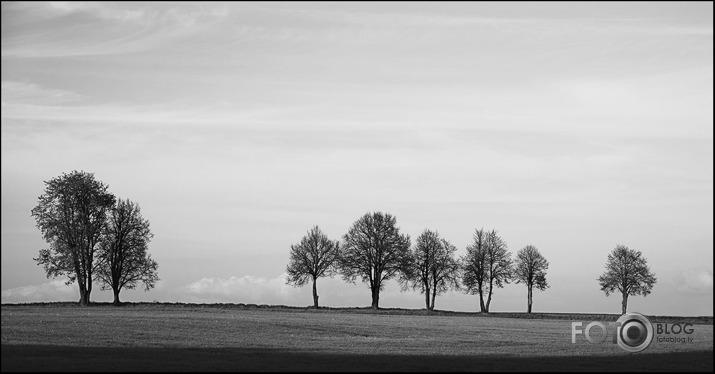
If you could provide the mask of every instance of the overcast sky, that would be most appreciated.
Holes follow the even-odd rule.
[[[337,240],[366,212],[381,211],[395,215],[401,231],[415,239],[425,227],[437,231],[465,253],[475,228],[497,229],[513,253],[531,243],[550,261],[548,291],[534,293],[534,312],[620,312],[620,295],[605,296],[597,282],[610,251],[620,244],[642,251],[658,280],[650,296],[629,299],[629,311],[661,315],[713,315],[713,2],[441,3],[184,3],[2,2],[2,303],[79,299],[77,284],[63,286],[63,279],[46,279],[43,269],[32,260],[45,245],[30,213],[48,180],[75,169],[94,173],[117,196],[138,202],[155,235],[149,251],[159,264],[160,283],[153,291],[122,291],[123,301],[212,302],[312,305],[311,287],[296,288],[283,284],[290,249],[314,224]],[[370,306],[370,292],[365,284],[346,284],[338,277],[317,282],[322,306]],[[512,284],[494,292],[492,311],[521,311],[526,309],[526,286]],[[422,308],[423,298],[390,282],[379,298],[382,307]],[[478,311],[478,297],[454,291],[437,298],[436,309]],[[112,294],[95,289],[92,301],[112,301]]]

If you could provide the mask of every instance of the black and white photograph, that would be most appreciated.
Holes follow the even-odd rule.
[[[1,372],[218,371],[241,372],[274,371],[294,372],[713,371],[713,1],[410,1],[244,2],[1,1]]]

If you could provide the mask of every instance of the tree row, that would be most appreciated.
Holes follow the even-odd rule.
[[[409,235],[400,234],[394,216],[380,212],[366,213],[354,223],[342,238],[342,242],[331,240],[316,226],[309,230],[299,243],[291,246],[289,262],[287,266],[287,283],[296,286],[302,286],[312,281],[314,307],[318,309],[317,278],[340,274],[346,282],[355,283],[357,279],[368,285],[371,292],[373,309],[378,309],[380,294],[387,280],[396,279],[404,290],[410,289],[417,290],[425,296],[425,309],[434,310],[436,296],[451,290],[462,290],[469,294],[478,295],[481,312],[488,313],[495,289],[512,282],[524,284],[527,288],[527,314],[532,312],[533,289],[544,290],[550,287],[545,276],[550,264],[535,246],[528,245],[519,250],[513,259],[506,243],[496,230],[475,229],[472,242],[466,247],[466,256],[455,257],[457,248],[435,231],[426,229],[420,234],[412,246]],[[623,295],[622,310],[625,314],[628,295],[648,295],[656,281],[641,253],[619,245],[609,255],[605,272],[598,280],[602,290],[608,295],[619,290]]]
[[[527,313],[532,311],[532,289],[544,290],[549,287],[545,277],[549,264],[536,247],[528,245],[518,251],[513,260],[505,241],[493,230],[476,229],[464,256],[455,259],[456,247],[435,231],[425,229],[412,245],[409,235],[400,234],[394,216],[380,212],[366,214],[353,223],[341,242],[331,240],[315,225],[298,244],[291,246],[287,283],[300,287],[312,280],[314,306],[318,308],[317,278],[340,274],[346,282],[355,283],[358,278],[370,287],[373,308],[378,309],[380,293],[388,279],[397,279],[404,290],[415,289],[425,295],[425,308],[434,309],[436,296],[453,289],[479,295],[480,311],[488,313],[494,290],[512,282],[525,284],[528,290]],[[49,248],[41,249],[35,261],[44,268],[47,277],[67,276],[67,284],[78,282],[81,305],[89,305],[93,282],[98,282],[104,290],[112,288],[114,295],[114,304],[119,305],[119,294],[122,289],[132,289],[141,284],[149,291],[159,279],[157,273],[158,265],[148,253],[148,244],[152,237],[148,220],[143,218],[138,204],[127,199],[117,199],[103,182],[97,181],[92,173],[73,171],[45,182],[45,189],[31,213]],[[597,279],[606,295],[619,291],[622,295],[622,310],[625,314],[628,295],[648,295],[656,281],[641,253],[620,245],[609,254],[605,272]]]

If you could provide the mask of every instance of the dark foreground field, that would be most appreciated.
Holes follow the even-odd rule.
[[[76,371],[80,372],[111,371],[471,371],[613,371],[713,371],[713,351],[701,351],[674,353],[642,353],[637,355],[599,356],[571,356],[523,357],[504,355],[473,355],[469,356],[389,354],[366,355],[338,353],[321,353],[310,351],[290,351],[285,349],[251,348],[131,348],[122,347],[107,348],[28,345],[2,345],[2,371]]]
[[[85,308],[65,305],[2,305],[2,371],[611,371],[713,371],[712,325],[696,319],[691,343],[653,342],[645,352],[631,354],[610,343],[590,344],[582,338],[575,344],[571,344],[571,320],[554,318],[524,319],[467,314],[370,312],[365,311],[264,308],[222,308],[185,305],[155,305],[146,304],[118,308],[103,306]],[[591,322],[585,318],[577,317],[574,321]]]

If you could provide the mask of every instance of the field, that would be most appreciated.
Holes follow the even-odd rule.
[[[693,342],[683,343],[653,342],[643,353],[628,353],[610,342],[591,344],[581,337],[575,344],[571,344],[571,321],[612,320],[617,316],[570,315],[540,315],[528,316],[518,313],[498,313],[487,316],[471,313],[434,312],[401,310],[323,309],[177,304],[131,304],[118,308],[103,304],[82,308],[73,304],[2,305],[2,371],[370,371],[594,371],[615,370],[638,371],[713,371],[713,333],[712,318],[682,318],[652,317],[651,322],[694,323]]]

